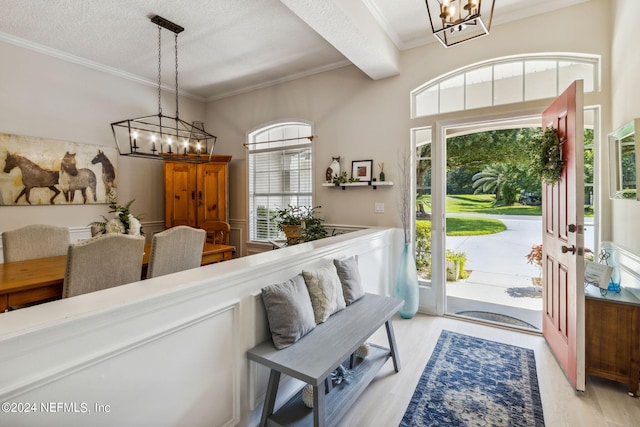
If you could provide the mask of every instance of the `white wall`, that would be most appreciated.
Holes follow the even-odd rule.
[[[436,117],[409,120],[409,92],[426,81],[457,68],[482,60],[524,52],[564,51],[602,54],[602,94],[585,98],[587,102],[603,104],[603,127],[605,135],[612,129],[609,104],[611,30],[610,19],[611,1],[593,0],[529,19],[495,27],[487,37],[446,50],[436,43],[402,52],[399,57],[401,75],[374,82],[355,67],[350,66],[206,104],[181,98],[182,117],[188,120],[204,120],[208,130],[218,136],[217,153],[233,155],[230,173],[230,221],[242,241],[247,238],[247,192],[244,143],[248,132],[263,124],[288,118],[306,119],[315,123],[315,195],[325,221],[335,224],[378,226],[401,226],[397,210],[398,188],[338,190],[319,186],[332,156],[341,155],[343,169],[350,170],[352,160],[373,159],[377,176],[377,162],[384,162],[387,180],[397,180],[397,153],[409,146],[409,128],[432,123]],[[155,113],[157,89],[0,41],[3,64],[0,72],[0,132],[28,135],[115,147],[109,125],[112,121]],[[120,202],[135,198],[134,211],[143,215],[146,222],[157,223],[163,220],[161,163],[149,160],[120,157]],[[620,25],[614,27],[613,51],[615,56],[614,118],[616,126],[631,119],[639,101],[625,95],[634,83],[634,61],[631,17],[638,7],[631,1],[613,2]],[[0,232],[37,221],[80,228],[97,219],[108,210],[105,205],[89,206],[1,207]],[[624,205],[615,219],[626,231],[618,234],[624,239],[636,210]],[[173,94],[162,95],[165,111],[173,111]],[[465,116],[476,117],[494,113],[492,109],[480,109]],[[385,203],[385,213],[373,213],[376,202]],[[516,108],[542,108],[540,102]],[[605,223],[604,241],[611,239]],[[456,113],[438,118],[460,117]]]
[[[248,93],[208,103],[206,117],[220,137],[220,147],[233,156],[232,166],[230,218],[246,226],[247,210],[246,198],[247,184],[244,143],[247,132],[261,125],[290,118],[310,120],[315,126],[314,152],[315,170],[314,203],[321,205],[323,218],[330,223],[401,227],[397,206],[399,187],[374,190],[360,188],[343,191],[322,187],[325,171],[333,156],[341,156],[342,168],[350,171],[352,160],[373,159],[375,164],[385,162],[386,180],[398,181],[398,153],[410,146],[410,128],[426,125],[435,125],[435,121],[464,117],[476,118],[497,112],[510,113],[517,109],[542,111],[550,100],[501,107],[409,120],[409,91],[442,74],[473,63],[493,58],[529,52],[578,52],[602,55],[602,92],[586,96],[586,105],[600,104],[606,112],[609,107],[609,52],[610,48],[609,1],[593,0],[573,7],[562,9],[526,20],[495,27],[488,37],[448,49],[436,43],[402,52],[400,56],[400,75],[374,82],[355,67],[350,66]],[[385,202],[385,214],[374,213],[375,202]],[[604,136],[611,129],[608,114],[603,120]]]
[[[638,77],[638,70],[640,66],[640,55],[638,55],[638,24],[634,17],[640,15],[640,3],[633,0],[615,0],[613,8],[613,18],[615,23],[612,27],[613,35],[611,53],[612,59],[611,72],[615,77],[612,81],[612,129],[615,129],[640,116],[640,83]],[[611,220],[612,234],[611,240],[620,246],[628,249],[636,254],[640,254],[640,226],[638,220],[640,216],[640,202],[628,200],[613,200]]]
[[[398,229],[370,229],[268,252],[6,313],[0,315],[0,402],[33,402],[37,404],[37,413],[8,413],[0,410],[0,425],[45,426],[239,426],[257,425],[269,371],[246,360],[246,351],[268,338],[268,325],[261,301],[260,291],[262,287],[287,280],[305,269],[310,269],[336,258],[357,255],[364,287],[367,292],[389,295],[400,241]],[[60,408],[57,413],[42,413],[41,404],[67,404],[68,412]],[[285,382],[279,398],[284,398],[295,388],[295,383]],[[96,413],[95,404],[109,406],[109,412]],[[82,402],[93,413],[72,412],[83,411]]]
[[[113,122],[157,113],[157,87],[149,86],[7,43],[0,41],[0,55],[2,62],[0,69],[0,132],[5,133],[41,137],[116,148],[110,125]],[[123,203],[136,198],[133,208],[134,213],[142,215],[145,222],[164,221],[162,162],[154,160],[118,157],[118,169],[119,201]],[[109,211],[107,205],[61,206],[14,206],[0,207],[0,232],[33,223],[48,223],[62,226],[83,227]],[[204,107],[202,103],[182,97],[180,103],[181,117],[190,121],[203,119]],[[175,94],[165,93],[163,97],[163,110],[173,116],[175,106]]]

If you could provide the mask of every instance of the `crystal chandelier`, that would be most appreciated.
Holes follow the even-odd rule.
[[[484,6],[482,0],[426,0],[427,9],[433,33],[436,38],[446,47],[452,46],[488,34],[490,28],[493,15],[495,0],[485,0]]]
[[[178,34],[182,32],[184,28],[156,15],[151,18],[151,22],[158,26],[158,114],[111,123],[113,133],[120,155],[159,159],[180,160],[195,163],[210,161],[215,145],[217,137],[205,131],[203,122],[197,122],[189,123],[179,118],[178,89]],[[173,32],[175,36],[175,90],[176,100],[175,117],[168,117],[163,114],[161,103],[161,37],[163,28]]]

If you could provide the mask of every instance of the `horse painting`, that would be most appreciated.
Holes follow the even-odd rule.
[[[34,188],[45,187],[54,192],[53,196],[49,199],[51,204],[55,204],[54,200],[60,192],[55,186],[59,181],[59,172],[44,169],[25,157],[15,154],[7,153],[4,170],[4,173],[10,173],[13,168],[18,167],[22,175],[22,182],[24,187],[13,203],[17,204],[19,199],[24,195],[27,203],[31,205],[30,196],[30,191]]]
[[[95,165],[95,164],[100,163],[102,164],[102,179],[104,183],[106,196],[109,197],[112,188],[116,188],[115,178],[116,178],[115,170],[111,162],[101,149],[99,150],[97,155],[92,159],[91,163]]]
[[[87,196],[86,191],[88,187],[92,191],[94,202],[97,202],[96,187],[96,178],[95,174],[92,170],[85,168],[78,169],[76,165],[76,153],[71,154],[67,151],[62,160],[59,178],[59,185],[67,202],[73,203],[76,191],[80,190],[83,197],[83,203],[87,203]]]

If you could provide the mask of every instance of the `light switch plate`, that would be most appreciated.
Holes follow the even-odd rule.
[[[384,203],[375,203],[374,212],[377,213],[384,213]]]

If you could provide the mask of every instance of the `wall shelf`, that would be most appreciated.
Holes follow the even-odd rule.
[[[323,183],[322,186],[325,187],[334,187],[336,188],[341,187],[343,191],[348,187],[373,187],[374,190],[376,190],[378,186],[393,186],[393,181],[374,181],[368,182],[360,182],[342,183],[338,185],[331,183]]]

